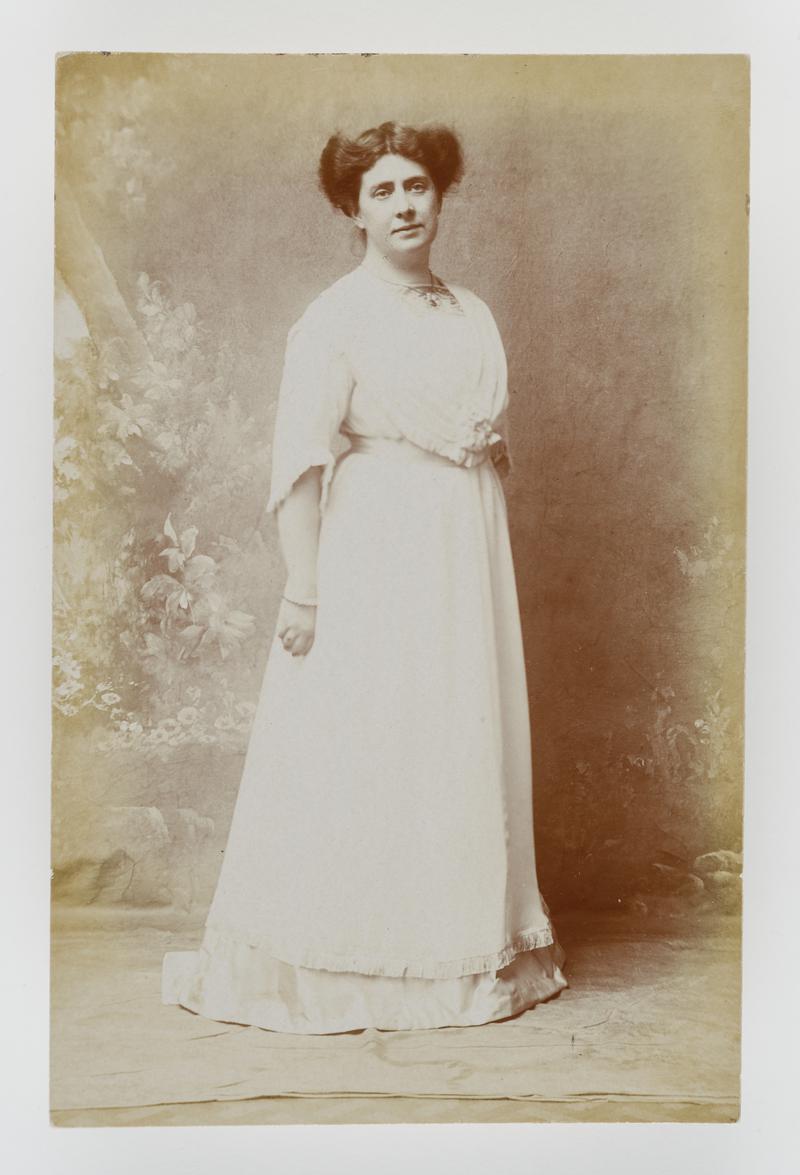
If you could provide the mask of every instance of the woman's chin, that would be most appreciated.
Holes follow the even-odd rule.
[[[424,233],[402,233],[391,236],[390,244],[393,249],[399,252],[412,252],[417,250],[428,242],[428,240]]]
[[[423,232],[403,234],[391,237],[389,243],[391,254],[400,257],[406,257],[427,251],[430,247],[433,239]]]

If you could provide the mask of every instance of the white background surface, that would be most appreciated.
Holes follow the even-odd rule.
[[[798,232],[798,78],[800,74],[800,6],[778,0],[652,0],[578,0],[472,3],[467,0],[274,4],[267,0],[181,3],[177,0],[23,2],[7,6],[2,25],[3,175],[0,189],[6,270],[1,290],[4,364],[2,462],[4,636],[11,648],[3,676],[5,733],[3,886],[4,912],[2,1146],[5,1169],[15,1172],[177,1172],[324,1171],[601,1172],[705,1172],[712,1161],[729,1173],[789,1172],[798,1143],[798,979],[796,730],[798,641],[798,366],[800,243]],[[231,52],[748,53],[752,68],[751,275],[743,1109],[738,1125],[529,1125],[56,1129],[49,1125],[47,1103],[48,1008],[50,523],[53,84],[55,53],[90,49],[120,51]]]

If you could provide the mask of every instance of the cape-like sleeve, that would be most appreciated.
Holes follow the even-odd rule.
[[[323,466],[321,509],[325,507],[328,490],[336,459],[332,446],[347,412],[354,382],[333,318],[323,303],[313,303],[288,332],[273,435],[271,481],[267,512],[272,513],[286,497],[301,474],[313,466]]]

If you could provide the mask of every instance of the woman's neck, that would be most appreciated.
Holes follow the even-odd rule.
[[[419,285],[429,284],[431,280],[431,273],[429,265],[429,248],[400,261],[386,257],[377,249],[368,247],[361,264],[377,276],[400,284]]]

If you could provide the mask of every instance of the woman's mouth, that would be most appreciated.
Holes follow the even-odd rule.
[[[418,224],[407,226],[403,226],[393,231],[396,233],[405,233],[419,230],[423,227]]]

